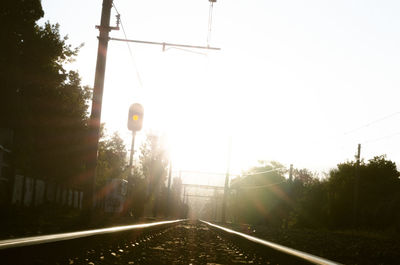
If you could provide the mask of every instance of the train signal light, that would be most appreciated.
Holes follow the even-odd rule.
[[[137,103],[135,103],[131,105],[129,109],[128,120],[128,129],[132,131],[139,131],[142,129],[143,117],[144,111],[143,106]]]

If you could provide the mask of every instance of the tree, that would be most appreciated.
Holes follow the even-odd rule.
[[[117,132],[115,132],[111,135],[107,135],[103,123],[101,126],[97,161],[96,174],[95,186],[96,194],[96,205],[100,208],[104,207],[105,200],[110,192],[113,192],[111,183],[109,182],[113,179],[127,179],[129,173],[129,169],[127,166],[126,148],[123,141]],[[124,205],[125,209],[128,206]]]
[[[353,213],[356,213],[358,228],[378,229],[393,228],[400,229],[400,175],[394,162],[387,160],[385,156],[377,156],[367,162],[361,161],[359,168],[359,194],[357,211],[354,211],[356,162],[352,161],[338,164],[336,169],[331,170],[327,178],[320,180],[318,175],[307,169],[293,169],[293,181],[286,180],[283,175],[287,171],[278,163],[260,162],[260,166],[255,167],[244,173],[243,177],[234,179],[230,187],[236,191],[232,206],[239,222],[252,223],[260,223],[284,227],[292,226],[313,228],[320,227],[337,229],[342,228],[353,228]]]
[[[182,183],[182,179],[178,177],[174,177],[172,185],[171,188],[169,201],[170,205],[167,205],[168,209],[169,213],[168,211],[169,216],[173,216],[182,218],[186,218],[184,215],[183,210],[185,206],[181,200],[182,190],[183,185]]]
[[[162,138],[156,135],[152,134],[147,134],[146,140],[143,144],[140,149],[141,154],[140,155],[141,168],[144,176],[148,185],[148,192],[147,196],[151,197],[153,195],[159,193],[162,186],[165,186],[165,182],[167,175],[168,171],[168,167],[169,161],[166,150],[165,145]]]
[[[399,173],[394,162],[387,160],[385,156],[377,156],[370,160],[366,164],[363,160],[360,165],[359,195],[358,204],[356,211],[359,226],[374,228],[382,228],[395,225],[399,218],[400,186]],[[330,219],[332,227],[350,227],[352,222],[354,199],[355,177],[356,163],[353,161],[339,164],[337,169],[331,171],[328,181]]]
[[[35,24],[44,14],[39,0],[26,1],[22,0],[7,0],[0,6],[0,24],[7,25],[1,32],[0,50],[4,53],[0,57],[0,127],[11,128],[14,133],[14,143],[12,148],[15,167],[22,170],[24,174],[45,179],[72,186],[79,186],[85,169],[84,163],[87,149],[85,138],[87,129],[88,101],[92,95],[90,89],[81,85],[81,81],[77,72],[65,70],[64,65],[73,60],[80,48],[73,48],[67,44],[67,37],[62,38],[59,33],[59,25],[53,25],[48,22],[41,26]]]
[[[168,171],[168,166],[169,162],[164,142],[162,138],[154,134],[147,134],[145,142],[140,146],[139,166],[134,166],[133,171],[133,177],[130,179],[127,203],[127,211],[137,218],[141,218],[145,214],[145,208],[153,210],[153,216],[157,216],[159,209],[159,207],[164,214],[167,214],[166,205],[167,191],[165,186],[165,182]]]
[[[25,67],[24,62],[29,62],[34,55],[29,53],[29,48],[32,44],[33,40],[37,34],[36,21],[44,15],[41,5],[40,0],[25,1],[19,0],[5,0],[0,7],[0,23],[5,26],[0,33],[1,38],[0,47],[1,54],[0,59],[0,70],[1,102],[0,106],[2,115],[6,109],[11,117],[2,116],[2,124],[9,127],[13,123],[12,116],[15,104],[17,90],[28,76],[24,75],[29,67]]]
[[[328,195],[327,190],[327,180],[320,180],[315,173],[313,173],[306,169],[302,169],[300,170],[294,170],[294,179],[293,183],[290,183],[290,197],[294,204],[293,213],[290,221],[293,226],[314,228],[319,227],[326,227],[328,218],[327,215]]]
[[[288,218],[290,201],[288,200],[286,182],[284,175],[287,171],[282,165],[277,162],[259,161],[259,166],[254,167],[244,173],[244,177],[233,180],[231,185],[236,191],[238,204],[234,205],[235,209],[231,209],[236,213],[239,222],[254,223],[261,223],[270,225],[279,226]]]
[[[96,184],[97,188],[101,188],[105,186],[108,181],[114,178],[126,179],[129,172],[127,165],[127,156],[126,147],[123,141],[117,132],[114,132],[110,137],[104,133],[104,123],[101,128],[101,137],[99,143],[97,163],[96,174]]]
[[[360,225],[374,227],[378,228],[383,227],[393,226],[399,218],[400,204],[400,173],[397,171],[395,163],[386,159],[386,156],[382,155],[369,160],[365,166],[361,168],[359,186],[359,202],[358,217]]]
[[[296,181],[302,184],[303,185],[309,185],[313,183],[314,181],[318,180],[318,174],[309,170],[305,168],[301,169],[294,169],[293,171],[293,175],[294,181]]]

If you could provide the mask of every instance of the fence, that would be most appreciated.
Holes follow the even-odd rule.
[[[23,206],[27,207],[38,206],[48,203],[56,204],[67,207],[80,209],[82,208],[83,192],[79,190],[68,187],[51,182],[35,178],[19,175],[15,175],[13,181],[11,196],[11,204],[17,206]]]

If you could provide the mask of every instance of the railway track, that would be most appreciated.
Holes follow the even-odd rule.
[[[52,235],[16,239],[0,241],[0,264],[6,264],[140,264],[338,264],[331,261],[253,237],[210,223],[203,221],[175,220],[138,225],[124,226]]]

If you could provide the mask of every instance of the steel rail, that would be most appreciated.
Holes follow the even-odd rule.
[[[47,235],[39,236],[27,237],[14,239],[2,240],[0,242],[0,250],[27,246],[31,246],[40,244],[49,243],[68,240],[80,238],[113,233],[131,230],[137,230],[152,227],[180,222],[187,219],[178,219],[180,220],[165,221],[150,223],[121,226],[83,231],[64,233]]]
[[[199,220],[202,222],[210,226],[224,231],[232,235],[235,235],[253,242],[273,249],[285,254],[296,257],[314,264],[327,265],[336,265],[341,264],[321,257],[320,257],[301,251],[287,247],[274,243],[252,236],[229,229],[225,227],[221,226],[203,220]]]

